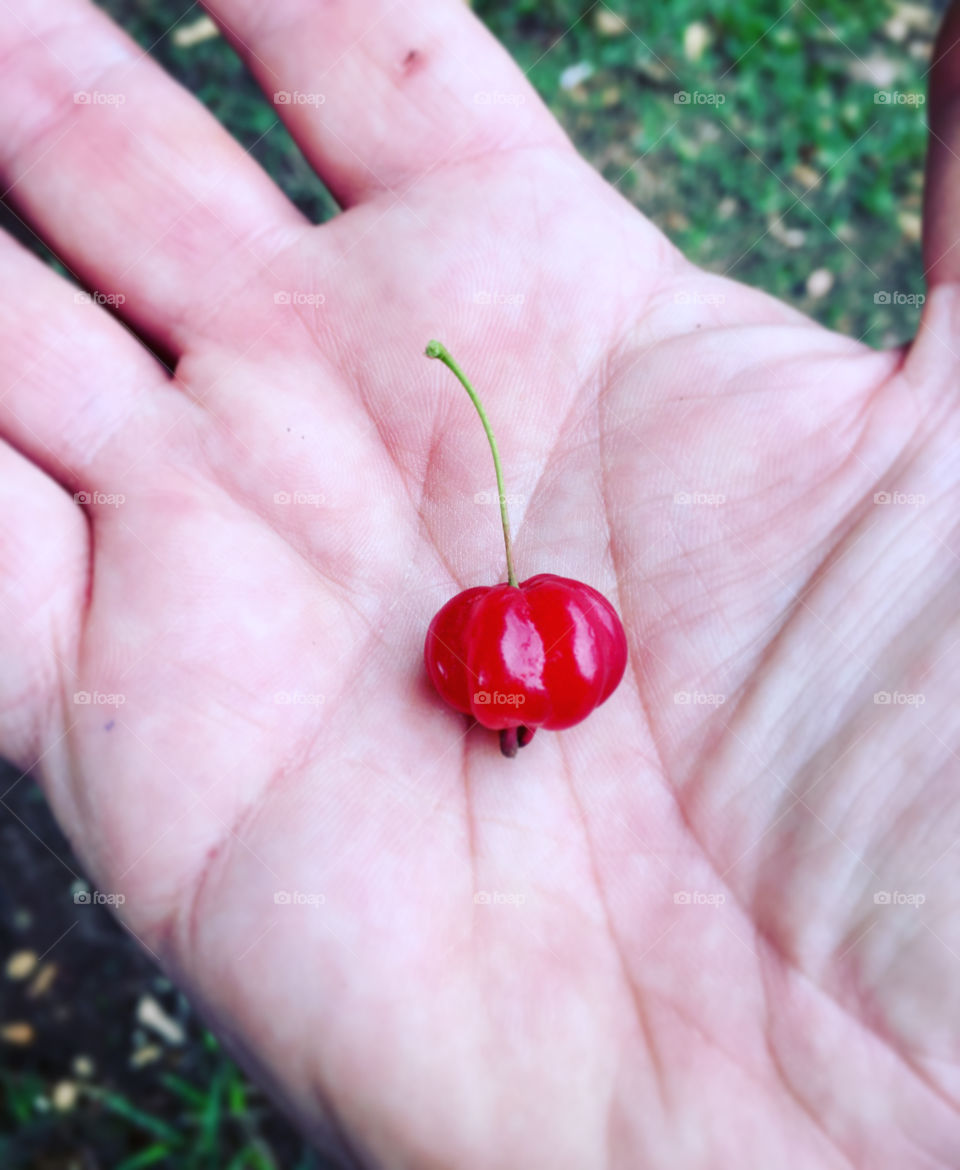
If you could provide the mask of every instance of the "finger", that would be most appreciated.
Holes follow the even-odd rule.
[[[87,530],[81,512],[58,485],[6,443],[0,440],[0,753],[22,768],[33,766],[44,746],[52,743],[60,714],[57,701],[60,678],[71,680],[75,658],[75,631],[87,577]]]
[[[929,107],[929,138],[926,168],[923,253],[928,286],[960,280],[960,4],[955,2],[949,9],[935,41],[928,89]]]
[[[9,292],[0,321],[0,435],[73,492],[116,489],[109,481],[141,459],[152,434],[166,434],[176,427],[177,419],[198,409],[185,396],[174,392],[162,368],[145,348],[87,294],[80,292],[8,236],[0,232],[0,287]]]
[[[386,0],[358,0],[336,7],[309,0],[287,0],[267,5],[258,0],[210,0],[205,4],[256,76],[309,160],[342,205],[350,205],[386,190],[402,195],[421,175],[480,156],[543,143],[569,148],[567,139],[514,62],[462,0],[436,0],[421,6]]]
[[[271,260],[285,243],[302,230],[305,220],[223,127],[87,0],[27,0],[0,13],[0,177],[7,196],[71,269],[103,294],[124,296],[123,312],[143,333],[176,353],[192,338],[217,329],[230,317],[226,294]]]

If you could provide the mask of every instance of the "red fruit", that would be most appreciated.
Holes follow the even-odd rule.
[[[440,696],[457,709],[474,716],[483,726],[500,731],[502,752],[511,757],[532,738],[536,728],[561,729],[578,723],[609,697],[624,675],[627,653],[625,633],[617,614],[607,600],[588,584],[544,573],[518,584],[513,565],[509,523],[499,456],[492,430],[476,393],[447,350],[437,341],[428,343],[427,356],[440,359],[461,382],[473,402],[485,428],[495,467],[506,556],[508,584],[466,589],[446,603],[429,624],[424,653],[428,672]]]
[[[590,585],[550,574],[539,574],[515,586],[507,584],[466,589],[446,603],[431,621],[425,642],[425,661],[430,678],[442,698],[453,707],[472,716],[489,729],[529,728],[562,729],[578,723],[608,698],[623,677],[628,652],[623,627],[610,603]]]

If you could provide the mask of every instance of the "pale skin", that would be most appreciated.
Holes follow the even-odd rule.
[[[921,1168],[960,1165],[960,1036],[958,604],[960,248],[957,244],[956,15],[936,49],[925,236],[927,299],[917,340],[887,353],[830,332],[763,293],[700,271],[580,159],[507,56],[457,0],[416,6],[220,0],[209,5],[267,91],[325,95],[276,107],[346,211],[325,227],[310,226],[227,133],[98,12],[72,0],[23,0],[0,17],[0,173],[12,204],[88,287],[123,298],[120,317],[171,357],[171,374],[123,326],[6,237],[0,243],[5,308],[0,323],[0,751],[37,775],[97,890],[126,894],[121,916],[309,1133],[363,1165],[403,1168]],[[422,638],[433,612],[457,590],[505,578],[497,506],[473,502],[493,481],[487,442],[463,390],[422,349],[438,336],[470,374],[495,428],[506,473],[519,577],[550,571],[594,584],[619,608],[631,656],[620,690],[576,729],[539,735],[515,760],[432,695],[421,664]],[[476,92],[522,95],[523,100],[475,102]]]

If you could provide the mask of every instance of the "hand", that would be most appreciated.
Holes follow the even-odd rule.
[[[122,917],[306,1127],[364,1165],[553,1168],[956,1166],[960,1080],[957,749],[957,409],[960,248],[955,248],[958,49],[937,63],[926,244],[930,291],[917,341],[883,354],[825,330],[767,295],[697,270],[580,159],[510,61],[460,2],[436,0],[421,12],[368,0],[341,7],[218,0],[209,6],[270,94],[301,95],[276,107],[346,212],[322,228],[309,225],[219,126],[99,13],[75,1],[29,0],[1,20],[0,172],[19,211],[86,285],[118,304],[119,318],[176,362],[170,375],[124,326],[6,238],[0,244],[2,283],[0,749],[24,767],[36,764],[50,800],[100,890],[126,894]],[[497,508],[473,503],[493,479],[484,437],[460,388],[422,349],[434,335],[449,346],[484,398],[507,470],[519,574],[562,573],[599,587],[621,610],[632,656],[621,689],[579,727],[541,735],[512,763],[491,736],[441,705],[423,676],[422,639],[432,613],[458,589],[503,578]],[[960,35],[955,13],[940,50]]]

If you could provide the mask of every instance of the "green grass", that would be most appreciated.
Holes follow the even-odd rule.
[[[292,1131],[224,1053],[210,1032],[198,1032],[183,1061],[190,1069],[189,1076],[167,1071],[171,1058],[166,1054],[155,1070],[129,1075],[108,1075],[105,1083],[80,1081],[77,1102],[69,1112],[60,1112],[50,1102],[50,1085],[40,1073],[0,1071],[0,1163],[5,1170],[78,1166],[74,1159],[79,1150],[96,1149],[99,1164],[113,1170],[139,1170],[146,1167],[174,1170],[322,1170],[329,1165]]]
[[[188,1076],[165,1071],[169,1058],[165,1058],[156,1071],[108,1078],[108,1084],[82,1081],[75,1106],[67,1112],[57,1112],[50,1102],[48,1081],[39,1073],[0,1071],[0,1139],[0,1164],[7,1170],[71,1165],[77,1150],[96,1149],[101,1164],[113,1170],[139,1170],[145,1166],[181,1170],[321,1170],[329,1164],[294,1135],[283,1133],[281,1142],[276,1142],[276,1132],[287,1128],[261,1094],[220,1049],[211,1033],[199,1032],[185,1058],[192,1071]]]
[[[868,6],[764,0],[674,0],[670,3],[577,4],[569,0],[476,0],[475,9],[513,54],[585,156],[697,263],[778,294],[821,320],[878,346],[908,338],[916,326],[917,308],[874,302],[877,293],[922,291],[917,227],[921,205],[925,110],[921,105],[875,103],[877,89],[921,94],[936,18],[916,9],[912,27],[886,23],[899,7],[891,0]],[[118,1004],[131,1006],[140,989],[155,988],[156,974],[131,941],[99,911],[91,911],[83,926],[58,946],[58,960],[88,974],[72,984],[74,1018],[60,1024],[24,1002],[23,1012],[37,1011],[37,1045],[7,1055],[0,1085],[0,1167],[50,1170],[90,1164],[120,1170],[156,1167],[186,1170],[307,1170],[323,1166],[194,1020],[188,1046],[132,1073],[127,1064],[130,1037],[118,1023]],[[201,12],[187,1],[109,0],[105,7],[213,112],[264,166],[304,212],[320,223],[336,212],[335,206],[246,72],[221,39],[179,49],[168,34],[180,17],[191,23]],[[60,1115],[49,1104],[51,1086],[69,1074],[64,1037],[86,1028],[81,1048],[93,1056],[98,1069],[70,1112]],[[15,885],[24,866],[49,877],[24,885],[21,901],[35,897],[39,919],[61,873],[23,833],[24,856],[0,858],[0,873]],[[8,952],[30,941],[30,931],[10,909],[1,923]],[[831,292],[812,297],[807,278],[819,268],[833,275]],[[593,72],[572,90],[563,86],[564,71],[585,62]],[[691,51],[690,25],[704,25],[700,55]],[[889,83],[871,82],[865,62],[887,70]],[[609,22],[611,11],[621,13],[628,27],[615,33]],[[677,92],[708,95],[708,100],[677,103]]]
[[[863,8],[836,1],[813,5],[783,0],[722,0],[709,6],[684,0],[663,4],[578,5],[564,0],[523,0],[511,5],[479,0],[475,9],[506,43],[584,154],[695,262],[771,291],[834,327],[879,346],[911,336],[919,314],[915,308],[875,304],[875,293],[923,291],[916,230],[921,204],[926,112],[923,104],[876,104],[877,91],[922,95],[936,15],[931,8],[928,25],[902,31],[886,23],[898,7],[892,0]],[[825,297],[810,297],[805,289],[809,274],[822,267],[834,276],[833,290]],[[594,73],[572,92],[560,87],[563,70],[578,62],[590,63]],[[684,53],[684,31],[698,22],[704,26],[706,45],[695,60]],[[614,36],[598,35],[598,24],[614,10],[624,18],[628,30]],[[701,104],[675,102],[677,91],[708,96]],[[869,80],[871,65],[891,75],[883,84]]]

